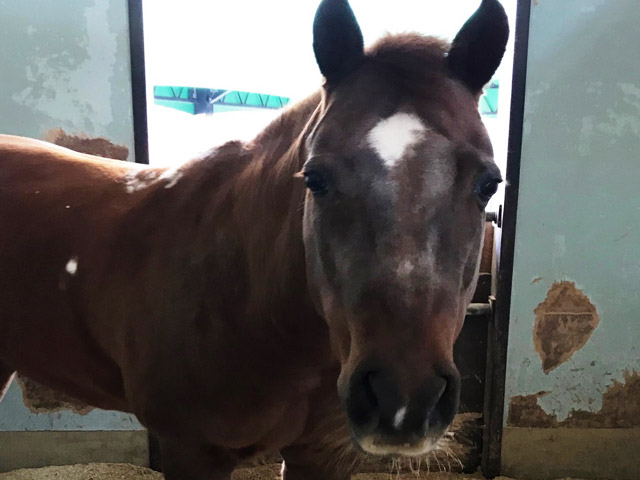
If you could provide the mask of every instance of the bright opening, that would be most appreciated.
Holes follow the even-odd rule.
[[[215,2],[208,0],[184,0],[179,3],[155,0],[144,0],[144,10],[150,161],[154,166],[180,163],[202,151],[233,139],[250,140],[289,103],[298,101],[319,88],[321,80],[312,51],[312,22],[319,1],[290,0]],[[386,33],[414,31],[451,40],[465,21],[479,5],[480,0],[457,0],[450,2],[427,2],[419,0],[396,0],[392,2],[374,2],[370,0],[350,0],[368,45]],[[505,171],[506,159],[516,0],[501,0],[510,18],[511,38],[503,63],[480,101],[480,109],[493,142],[497,164]],[[503,200],[497,195],[487,209],[496,208]]]

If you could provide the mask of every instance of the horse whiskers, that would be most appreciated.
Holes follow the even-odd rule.
[[[442,439],[436,444],[435,449],[428,454],[420,457],[390,457],[389,472],[389,478],[397,477],[406,472],[413,474],[416,478],[420,478],[422,472],[432,472],[432,465],[436,464],[438,472],[451,472],[454,466],[463,469],[464,465],[461,460],[456,454],[450,446],[457,434],[456,432],[449,430],[444,435]],[[425,466],[423,468],[423,461]]]
[[[453,459],[460,468],[461,470],[464,469],[464,465],[461,460],[454,452],[451,448],[447,447],[446,450],[444,450],[448,457]]]
[[[419,456],[415,461],[415,468],[414,465],[414,459],[408,459],[409,461],[409,469],[414,476],[418,477],[420,476],[420,472],[422,460]]]
[[[395,470],[395,476],[396,478],[400,476],[402,468],[401,467],[401,462],[402,458],[400,457],[395,457],[390,460],[392,460],[390,472],[390,479],[393,475]]]

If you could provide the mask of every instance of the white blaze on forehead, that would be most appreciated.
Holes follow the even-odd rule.
[[[65,266],[65,269],[67,273],[73,276],[77,272],[78,264],[78,257],[73,256],[69,259]]]
[[[369,133],[367,138],[369,143],[384,162],[386,166],[391,167],[402,159],[407,149],[424,138],[423,136],[427,129],[417,115],[401,112],[380,121]]]

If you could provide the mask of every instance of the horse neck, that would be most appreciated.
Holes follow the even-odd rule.
[[[287,111],[270,125],[249,144],[251,159],[237,183],[236,200],[241,215],[236,219],[240,226],[240,231],[247,233],[243,237],[252,292],[252,300],[260,303],[278,301],[284,296],[301,295],[301,289],[306,289],[306,277],[302,231],[302,220],[305,191],[304,183],[296,175],[302,168],[305,159],[304,140],[305,127],[312,117],[319,102],[319,97],[315,95]]]
[[[304,130],[318,106],[321,97],[317,94],[286,111],[251,142],[243,147],[244,157],[240,162],[243,166],[235,172],[229,185],[231,201],[225,206],[219,206],[218,211],[232,209],[230,229],[234,231],[232,243],[238,244],[244,270],[247,295],[244,304],[255,317],[270,316],[280,322],[301,321],[301,314],[317,317],[308,296],[302,232],[302,220],[305,192],[304,183],[294,175],[301,170],[304,160]],[[219,223],[211,226],[214,230],[219,227]]]
[[[277,335],[283,352],[302,351],[301,355],[294,354],[292,358],[314,358],[319,362],[325,362],[329,355],[329,338],[326,324],[314,308],[308,289],[302,230],[303,207],[306,191],[304,182],[295,175],[301,171],[306,155],[304,146],[306,126],[312,121],[320,101],[319,93],[288,110],[245,147],[248,154],[244,168],[234,177],[232,194],[233,225],[240,248],[246,293],[241,309],[242,322],[249,322],[251,326],[245,329],[246,335]]]

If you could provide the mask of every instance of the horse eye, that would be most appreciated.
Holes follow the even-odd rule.
[[[328,192],[328,185],[326,180],[323,175],[316,171],[305,171],[303,174],[305,183],[308,189],[315,195],[321,196]]]
[[[475,190],[481,201],[485,203],[497,192],[498,186],[503,180],[500,178],[493,178],[489,179],[484,179],[478,183]]]

